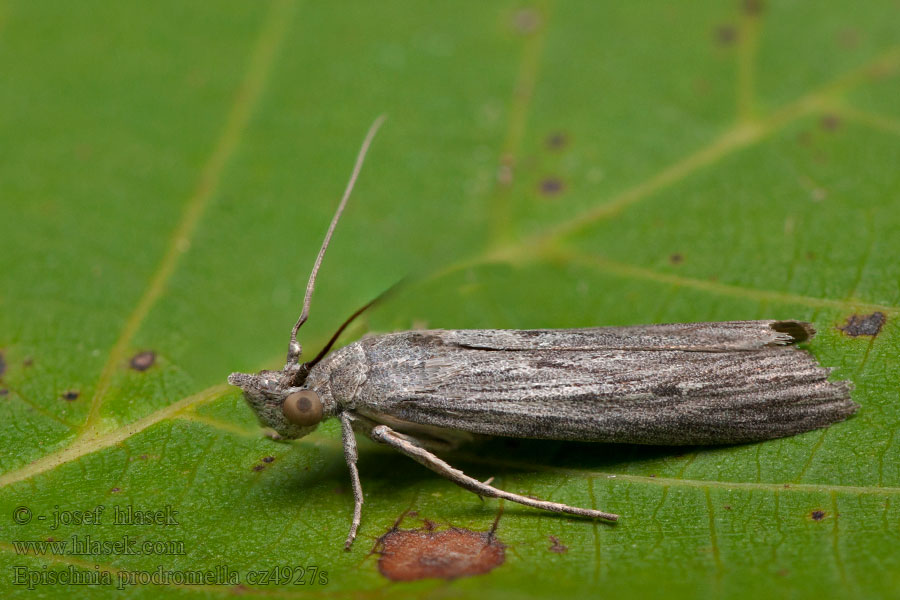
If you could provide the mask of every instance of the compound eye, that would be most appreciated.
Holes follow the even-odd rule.
[[[284,416],[289,422],[302,427],[307,427],[318,424],[323,419],[323,408],[322,403],[317,393],[311,390],[302,390],[288,395],[285,400],[282,408]]]

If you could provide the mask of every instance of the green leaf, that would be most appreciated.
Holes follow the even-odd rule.
[[[228,597],[240,591],[278,595],[520,597],[604,594],[610,597],[896,597],[900,584],[900,446],[895,435],[900,425],[900,261],[900,47],[897,3],[728,2],[334,3],[277,1],[216,3],[6,3],[0,10],[0,207],[0,444],[0,555],[3,596],[33,587],[49,598],[87,590],[111,598],[121,576],[132,596]],[[360,467],[366,499],[360,536],[349,554],[342,548],[353,504],[335,422],[289,445],[267,439],[237,391],[223,383],[229,371],[279,368],[309,270],[367,125],[381,112],[389,114],[323,266],[302,341],[315,352],[344,317],[407,274],[415,281],[372,313],[342,344],[363,334],[421,327],[563,327],[760,318],[810,319],[820,332],[809,349],[854,385],[859,414],[829,429],[756,445],[682,449],[500,440],[452,458],[453,464],[504,489],[623,515],[615,527],[480,499],[383,447],[362,440]],[[373,547],[393,526],[491,531],[506,548],[503,563],[481,576],[391,584],[380,572]],[[19,541],[160,541],[140,555],[115,550],[21,555]],[[314,566],[328,575],[312,584],[248,584],[249,571]],[[113,525],[115,508],[166,510],[177,524]],[[219,568],[216,583],[140,585],[141,573],[179,575]],[[111,578],[111,584],[76,588],[49,582],[49,571]],[[103,505],[101,524],[52,524],[56,510],[68,518]],[[850,335],[849,319],[885,318],[876,335]]]

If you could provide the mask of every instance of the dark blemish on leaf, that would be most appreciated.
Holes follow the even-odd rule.
[[[834,131],[839,127],[841,123],[840,119],[837,115],[831,114],[826,114],[821,117],[820,122],[820,126],[823,130],[828,131]]]
[[[31,367],[33,364],[33,358],[29,357],[23,360],[23,367]]]
[[[0,377],[2,377],[6,370],[7,365],[5,359],[4,355],[1,350],[0,353]]]
[[[532,34],[538,30],[542,24],[542,19],[540,14],[535,8],[524,8],[515,12],[512,18],[512,26],[517,33],[524,35],[528,35]]]
[[[549,538],[552,545],[548,549],[552,552],[556,553],[561,554],[568,552],[568,547],[561,544],[559,540],[556,536],[550,535]]]
[[[859,45],[860,35],[858,30],[852,28],[848,28],[840,31],[837,36],[837,41],[840,47],[849,50],[855,49]]]
[[[681,396],[682,394],[681,390],[675,385],[671,384],[662,384],[652,388],[652,392],[657,396],[664,397],[668,397]]]
[[[5,388],[0,388],[0,396],[6,396],[9,394],[9,390]]]
[[[722,46],[729,46],[734,44],[737,39],[738,35],[737,29],[731,25],[721,25],[716,28],[715,34],[715,38],[718,44]]]
[[[825,518],[826,514],[824,511],[820,510],[815,510],[810,513],[810,517],[815,521],[821,521]]]
[[[674,253],[670,255],[669,260],[671,264],[675,265],[680,264],[683,262],[684,258],[682,254],[678,253]]]
[[[112,493],[117,493],[121,491],[119,487],[114,487],[109,491]]]
[[[786,483],[782,486],[786,489],[788,489],[792,486],[791,485]]]
[[[257,464],[252,467],[252,471],[259,472],[265,469],[265,466],[261,464]]]
[[[70,390],[63,393],[62,398],[67,401],[72,401],[76,400],[79,396],[79,392],[75,390]]]
[[[732,509],[731,505],[724,505],[723,508],[730,511]]]
[[[816,254],[814,252],[810,251],[806,252],[805,256],[807,259],[808,260],[813,260],[816,258]]]
[[[148,459],[148,455],[146,454],[142,454],[137,457],[141,460],[146,460]]]
[[[418,515],[418,511],[412,510],[411,510],[406,513],[406,516],[413,517],[417,517]]]
[[[764,4],[762,0],[743,0],[742,6],[744,13],[748,15],[755,16],[761,14],[764,9]]]
[[[885,315],[881,312],[875,312],[868,315],[852,315],[847,318],[846,324],[842,327],[837,327],[847,335],[852,337],[865,336],[870,336],[874,337],[879,334],[886,320]]]
[[[138,371],[145,371],[151,367],[155,363],[156,355],[154,351],[143,351],[131,357],[130,362],[131,368]]]
[[[787,576],[789,574],[789,570],[788,569],[782,568],[783,569],[779,569],[776,573],[778,576],[783,577]]]
[[[262,459],[262,461],[265,463],[272,463],[275,459],[275,457],[273,456],[267,456]]]
[[[541,193],[548,196],[554,196],[560,194],[565,188],[565,184],[561,179],[552,177],[541,180],[539,188]]]
[[[423,528],[427,531],[433,531],[436,529],[437,525],[435,522],[429,519],[424,519],[423,522]]]
[[[656,474],[650,474],[649,477],[651,478],[655,478],[656,476]]]
[[[569,142],[568,136],[562,132],[555,132],[546,137],[545,144],[550,150],[560,150],[566,147]]]
[[[393,581],[412,581],[430,578],[451,580],[463,577],[486,574],[505,562],[505,546],[490,532],[476,532],[464,529],[452,528],[444,531],[403,530],[392,529],[376,541],[376,551],[379,555],[378,568],[382,575]]]

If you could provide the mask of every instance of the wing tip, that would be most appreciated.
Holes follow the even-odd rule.
[[[777,333],[775,344],[782,345],[791,345],[805,342],[815,336],[816,331],[812,324],[807,322],[792,320],[772,321],[769,327]]]

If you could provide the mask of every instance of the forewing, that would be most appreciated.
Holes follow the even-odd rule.
[[[562,330],[462,330],[406,332],[362,340],[368,364],[367,380],[358,390],[357,407],[375,419],[382,415],[409,422],[490,435],[554,439],[655,444],[709,444],[745,442],[785,436],[825,426],[855,413],[847,382],[828,382],[828,369],[820,367],[809,353],[781,346],[806,339],[814,332],[806,324],[790,321],[747,321],[737,322]]]

